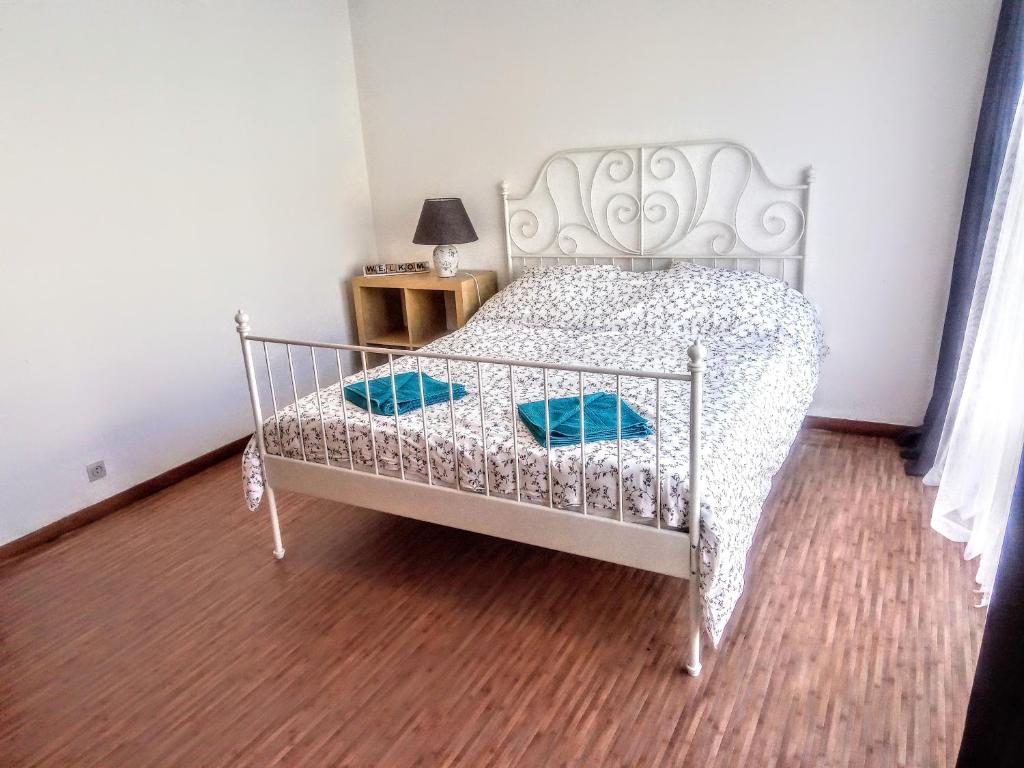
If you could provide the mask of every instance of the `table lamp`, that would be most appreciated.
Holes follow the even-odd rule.
[[[458,251],[455,245],[477,241],[478,237],[460,198],[435,198],[425,200],[421,212],[413,240],[413,244],[434,245],[433,257],[435,272],[440,277],[454,277],[458,270]]]

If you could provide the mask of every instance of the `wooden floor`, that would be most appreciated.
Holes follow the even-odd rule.
[[[293,495],[280,497],[287,559],[273,561],[267,518],[243,509],[239,465],[229,461],[0,568],[0,766],[330,766],[543,766],[951,766],[957,748],[984,617],[972,604],[973,564],[927,526],[929,501],[919,481],[904,476],[893,444],[874,438],[810,431],[803,433],[769,500],[750,559],[748,588],[719,651],[707,653],[703,675],[694,681],[679,670],[684,646],[685,582]]]

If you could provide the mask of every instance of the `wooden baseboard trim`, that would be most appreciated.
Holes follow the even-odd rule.
[[[815,416],[807,416],[802,424],[804,429],[816,429],[892,439],[896,438],[910,427],[904,425]]]
[[[94,504],[71,514],[9,543],[0,546],[0,562],[14,558],[121,509],[132,503],[165,489],[230,457],[241,453],[250,437],[246,436],[220,447]]]

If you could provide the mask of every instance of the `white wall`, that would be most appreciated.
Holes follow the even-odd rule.
[[[963,193],[999,1],[935,2],[928,0],[715,0],[590,0],[586,2],[475,0],[423,3],[416,0],[351,0],[350,6],[378,246],[382,256],[429,255],[429,249],[409,245],[423,197],[462,195],[481,239],[460,249],[466,266],[503,268],[504,250],[496,185],[503,177],[524,192],[547,155],[566,147],[701,138],[734,138],[752,147],[777,181],[799,182],[801,168],[812,162],[817,170],[808,294],[822,306],[831,349],[812,414],[908,424],[921,418],[930,391]]]
[[[136,2],[132,0],[6,0],[0,4],[0,510],[0,544],[243,435],[252,425],[232,314],[241,305],[251,312],[255,330],[345,341],[349,319],[346,278],[375,253],[347,8],[343,0]],[[89,485],[83,467],[105,458],[109,477]]]

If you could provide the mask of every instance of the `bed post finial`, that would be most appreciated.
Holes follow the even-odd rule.
[[[808,186],[812,185],[815,181],[815,170],[813,166],[808,166],[805,172],[805,182]]]
[[[245,335],[250,331],[249,320],[249,315],[239,308],[234,317],[236,324],[236,330],[241,335]]]
[[[690,361],[688,367],[692,371],[696,370],[703,371],[705,368],[706,354],[706,349],[701,343],[699,337],[693,344],[689,346],[687,353]]]
[[[509,182],[503,180],[499,185],[500,192],[503,198],[507,198],[510,193],[510,186]]]

